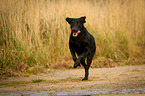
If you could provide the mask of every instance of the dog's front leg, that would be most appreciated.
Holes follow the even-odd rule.
[[[70,51],[74,62],[76,62],[74,64],[74,68],[77,68],[75,67],[80,66],[80,62],[77,66],[75,66],[77,59],[76,55],[74,50],[70,47]]]
[[[74,61],[75,63],[77,59],[75,52],[76,51],[72,48],[71,41],[69,41],[69,47],[72,57]]]
[[[74,61],[75,63],[77,59],[75,52],[71,47],[70,50],[72,57]]]
[[[81,59],[86,59],[84,58],[88,55],[89,51],[89,49],[90,48],[86,47],[86,51],[85,51],[81,54],[80,54],[78,58],[74,64],[74,68],[77,68],[75,67],[80,66],[80,63]]]
[[[79,56],[75,63],[74,64],[74,68],[77,68],[75,67],[80,66],[81,59],[85,58],[84,55],[85,54],[83,54],[79,55]]]

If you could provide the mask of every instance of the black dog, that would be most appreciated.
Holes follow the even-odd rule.
[[[72,55],[72,57],[75,63],[74,64],[74,68],[77,68],[75,67],[80,66],[80,63],[84,66],[85,70],[85,76],[82,80],[82,81],[84,80],[88,80],[89,71],[88,73],[88,71],[92,61],[94,55],[96,50],[96,47],[94,38],[86,29],[83,24],[87,21],[85,21],[86,17],[84,16],[85,17],[75,18],[66,18],[66,21],[70,24],[71,30],[70,38],[69,41],[69,45],[70,51]],[[87,56],[87,64],[85,63],[85,59]],[[76,55],[77,53],[78,57],[77,59]]]

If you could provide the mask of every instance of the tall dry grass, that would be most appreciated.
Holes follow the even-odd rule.
[[[58,64],[67,63],[64,59],[65,57],[70,56],[70,54],[68,46],[68,42],[70,31],[69,25],[66,23],[65,18],[68,17],[74,17],[87,16],[86,21],[87,21],[85,25],[89,32],[95,37],[97,48],[96,55],[93,61],[97,60],[97,56],[100,57],[110,58],[116,62],[120,62],[126,60],[127,63],[135,59],[139,63],[143,63],[145,56],[145,50],[144,52],[145,46],[145,0],[0,0],[0,68],[4,70],[12,69],[16,66],[22,63],[29,65],[27,66],[43,65],[50,66],[54,64]]]

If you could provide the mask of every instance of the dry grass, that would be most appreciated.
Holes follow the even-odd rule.
[[[22,63],[28,65],[29,67],[38,65],[50,66],[54,64],[60,64],[65,63],[63,59],[70,55],[68,46],[68,42],[70,31],[69,25],[66,23],[65,18],[68,17],[76,17],[85,16],[87,17],[86,21],[87,21],[85,25],[90,33],[94,36],[96,41],[97,49],[96,55],[100,57],[110,58],[117,62],[123,62],[125,59],[128,65],[130,61],[137,61],[140,57],[139,63],[144,63],[145,52],[145,1],[143,0],[83,0],[0,0],[0,61],[0,68],[6,70],[12,69],[16,66]],[[97,59],[96,57],[93,59]]]

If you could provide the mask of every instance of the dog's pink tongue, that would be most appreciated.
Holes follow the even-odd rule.
[[[76,33],[80,33],[80,29],[79,31]]]
[[[77,37],[80,32],[80,29],[78,32],[74,33],[73,32],[73,37]]]

